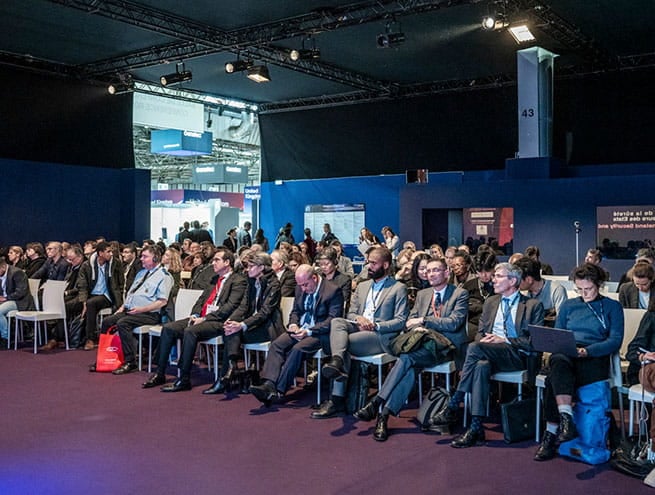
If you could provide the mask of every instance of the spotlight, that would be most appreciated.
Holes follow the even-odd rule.
[[[385,33],[377,35],[377,46],[380,48],[388,48],[394,45],[400,44],[405,41],[405,37],[404,33]]]
[[[316,48],[310,49],[303,49],[297,50],[295,49],[290,51],[289,56],[290,60],[294,61],[303,60],[315,60],[320,58],[320,50]]]
[[[536,40],[536,38],[531,32],[525,22],[518,23],[514,23],[507,29],[518,44],[524,43]]]
[[[481,23],[484,30],[499,30],[507,27],[508,23],[504,15],[500,14],[494,15],[488,15],[483,18]]]
[[[108,93],[111,95],[124,94],[124,93],[133,92],[134,88],[133,83],[111,83],[107,88]]]
[[[160,76],[160,81],[163,86],[169,86],[178,84],[192,80],[192,75],[191,71],[185,70],[183,63],[178,63],[176,67],[176,72],[166,75]]]
[[[271,80],[267,66],[261,65],[256,66],[251,66],[248,70],[247,77],[252,80],[258,83],[269,82]]]
[[[495,24],[495,18],[492,16],[485,16],[482,21],[482,28],[485,30],[491,30],[494,28]]]
[[[249,69],[252,65],[252,61],[238,60],[233,61],[225,63],[225,69],[226,73],[231,73],[243,71]]]

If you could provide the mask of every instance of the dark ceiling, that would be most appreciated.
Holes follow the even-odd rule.
[[[175,72],[178,61],[193,73],[193,81],[184,84],[184,89],[258,103],[264,111],[456,91],[515,83],[517,45],[507,31],[483,31],[479,24],[484,15],[499,8],[504,11],[510,21],[527,20],[537,38],[535,44],[560,55],[556,62],[556,77],[580,77],[586,74],[619,70],[637,70],[655,65],[655,3],[651,0],[551,0],[547,1],[519,0],[493,1],[469,0],[398,0],[394,1],[260,0],[141,0],[137,2],[110,0],[3,0],[0,4],[0,65],[9,65],[102,83],[129,78],[158,85],[160,75]],[[223,64],[238,57],[267,64],[272,82],[259,84],[248,80],[244,73],[226,74]],[[390,48],[377,48],[376,39],[387,27],[405,33],[405,42]],[[304,41],[306,49],[315,45],[320,51],[320,60],[289,61],[288,49],[301,47]]]

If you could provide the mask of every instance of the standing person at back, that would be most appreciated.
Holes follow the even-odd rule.
[[[323,226],[323,233],[320,240],[321,241],[326,245],[330,245],[334,240],[337,240],[337,238],[333,232],[332,233],[331,227],[329,223],[325,223]]]
[[[194,228],[190,231],[190,235],[193,242],[202,243],[200,242],[207,241],[214,243],[208,231],[201,228],[200,222],[198,220],[194,220],[192,224]]]
[[[239,230],[237,235],[238,243],[238,249],[244,247],[250,248],[252,245],[252,240],[250,232],[252,226],[251,222],[247,221],[243,223],[243,228]]]

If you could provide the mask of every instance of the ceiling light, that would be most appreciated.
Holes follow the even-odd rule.
[[[289,56],[290,60],[294,61],[303,60],[311,60],[311,59],[315,60],[320,58],[320,50],[316,48],[310,49],[303,49],[297,50],[295,49],[290,51]]]
[[[134,84],[130,82],[124,83],[120,82],[118,83],[113,83],[108,86],[107,90],[110,95],[115,95],[122,94],[130,92],[133,92],[134,88]]]
[[[385,26],[385,33],[378,35],[376,39],[378,48],[388,48],[401,43],[405,41],[405,35],[402,31],[400,25],[401,24],[394,20],[388,21]]]
[[[176,65],[176,72],[166,75],[160,76],[160,81],[163,86],[169,86],[178,84],[192,80],[192,75],[191,71],[185,70],[183,62]]]
[[[509,26],[508,30],[518,44],[536,40],[536,38],[531,32],[528,27],[525,23],[516,23]]]
[[[271,80],[267,66],[261,65],[256,66],[251,66],[248,70],[247,77],[252,80],[258,83],[269,82]]]
[[[505,16],[502,14],[498,13],[495,15],[488,15],[483,17],[481,25],[484,30],[499,30],[507,27],[508,23]]]
[[[249,69],[252,65],[252,61],[240,60],[236,60],[234,61],[230,61],[225,64],[225,73],[231,73],[243,71]]]

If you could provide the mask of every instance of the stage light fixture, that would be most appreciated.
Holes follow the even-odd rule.
[[[500,13],[493,15],[488,15],[483,18],[481,23],[484,30],[500,30],[507,27],[509,24],[505,15]]]
[[[320,58],[320,50],[316,48],[310,49],[303,49],[297,50],[295,49],[290,51],[289,55],[289,59],[294,62],[300,60],[315,60]]]
[[[133,92],[134,88],[134,84],[131,82],[116,82],[118,83],[113,83],[108,86],[107,90],[110,95],[115,95]]]
[[[166,75],[160,76],[160,83],[164,86],[170,86],[193,80],[191,71],[185,70],[183,62],[176,65],[176,72]]]
[[[238,60],[227,62],[225,65],[225,73],[232,73],[237,72],[244,71],[248,69],[253,65],[251,61],[242,60],[236,59]]]
[[[259,83],[270,82],[271,80],[269,72],[267,67],[263,65],[257,65],[255,66],[251,66],[248,70],[247,77],[253,81]]]
[[[376,39],[378,49],[379,48],[389,48],[404,42],[405,40],[405,34],[401,30],[400,24],[397,21],[393,20],[388,22],[385,27],[385,33],[379,34]]]
[[[518,44],[526,43],[532,41],[536,40],[536,37],[533,35],[525,22],[517,22],[509,26],[508,30],[517,43]]]

